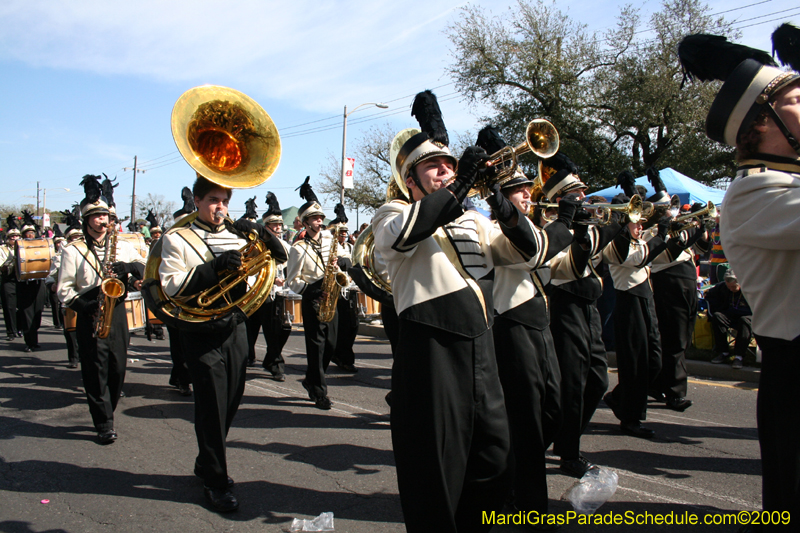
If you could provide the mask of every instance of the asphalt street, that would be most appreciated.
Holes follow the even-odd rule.
[[[167,383],[171,366],[167,341],[148,342],[141,333],[131,338],[125,393],[115,414],[119,441],[109,446],[97,445],[78,370],[68,370],[62,331],[53,329],[46,309],[38,351],[24,354],[21,339],[0,342],[0,532],[184,531],[288,531],[293,518],[312,518],[326,511],[334,512],[336,532],[404,532],[397,488],[389,424],[389,408],[384,399],[390,387],[391,355],[387,341],[359,335],[356,343],[358,374],[347,374],[332,366],[328,373],[332,411],[316,410],[300,384],[305,368],[302,330],[294,331],[284,351],[287,362],[287,382],[277,383],[259,367],[249,369],[245,396],[228,438],[228,462],[240,511],[222,516],[205,507],[201,482],[191,473],[196,453],[192,398],[183,397]],[[647,422],[658,434],[651,442],[622,435],[610,410],[602,403],[583,439],[583,451],[589,460],[619,473],[619,485],[615,495],[597,513],[601,515],[698,515],[761,509],[760,460],[755,418],[756,384],[691,378],[689,394],[695,405],[682,414],[651,402]],[[566,513],[572,506],[560,498],[576,480],[559,473],[557,457],[548,457],[548,480],[552,513]],[[687,527],[671,525],[581,525],[573,521],[559,531],[676,531]],[[700,531],[737,531],[738,525],[710,526],[700,524],[690,529]],[[516,525],[496,525],[492,533],[512,533],[526,530]],[[258,347],[259,360],[266,348],[261,337]]]

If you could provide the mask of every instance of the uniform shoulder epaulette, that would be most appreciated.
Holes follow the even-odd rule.
[[[767,168],[766,166],[760,166],[756,167],[748,168],[740,171],[743,177],[759,174],[766,172]]]

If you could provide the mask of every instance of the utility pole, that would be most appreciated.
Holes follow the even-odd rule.
[[[40,183],[41,182],[37,181],[37,199],[36,216],[40,218],[40,213],[39,206],[40,208],[39,197],[40,187]],[[41,228],[42,227],[43,229],[43,224],[41,218],[39,223]]]
[[[133,177],[132,199],[131,212],[131,221],[132,227],[135,226],[135,220],[136,196],[135,192],[136,186],[137,162],[137,156],[134,156]]]

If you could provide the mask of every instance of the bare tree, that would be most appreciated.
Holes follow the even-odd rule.
[[[149,210],[153,211],[162,228],[171,225],[172,221],[172,214],[176,209],[174,201],[166,201],[163,195],[155,195],[149,192],[145,199],[137,199],[137,219],[145,219]]]

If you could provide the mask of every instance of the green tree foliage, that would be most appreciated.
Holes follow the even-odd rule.
[[[578,164],[585,182],[597,188],[613,183],[619,171],[630,169],[642,176],[648,166],[671,167],[708,184],[733,172],[733,159],[729,150],[708,140],[704,133],[704,119],[719,85],[684,83],[676,52],[678,41],[687,34],[701,32],[731,35],[730,26],[721,18],[710,17],[708,6],[697,0],[667,0],[645,25],[634,7],[621,7],[617,26],[606,33],[587,33],[586,26],[575,22],[546,0],[519,0],[518,5],[501,17],[489,17],[481,7],[463,7],[460,18],[446,30],[453,46],[450,71],[458,89],[470,102],[488,105],[494,113],[483,120],[500,128],[508,142],[523,138],[524,128],[533,117],[550,119],[560,132],[562,150]]]

